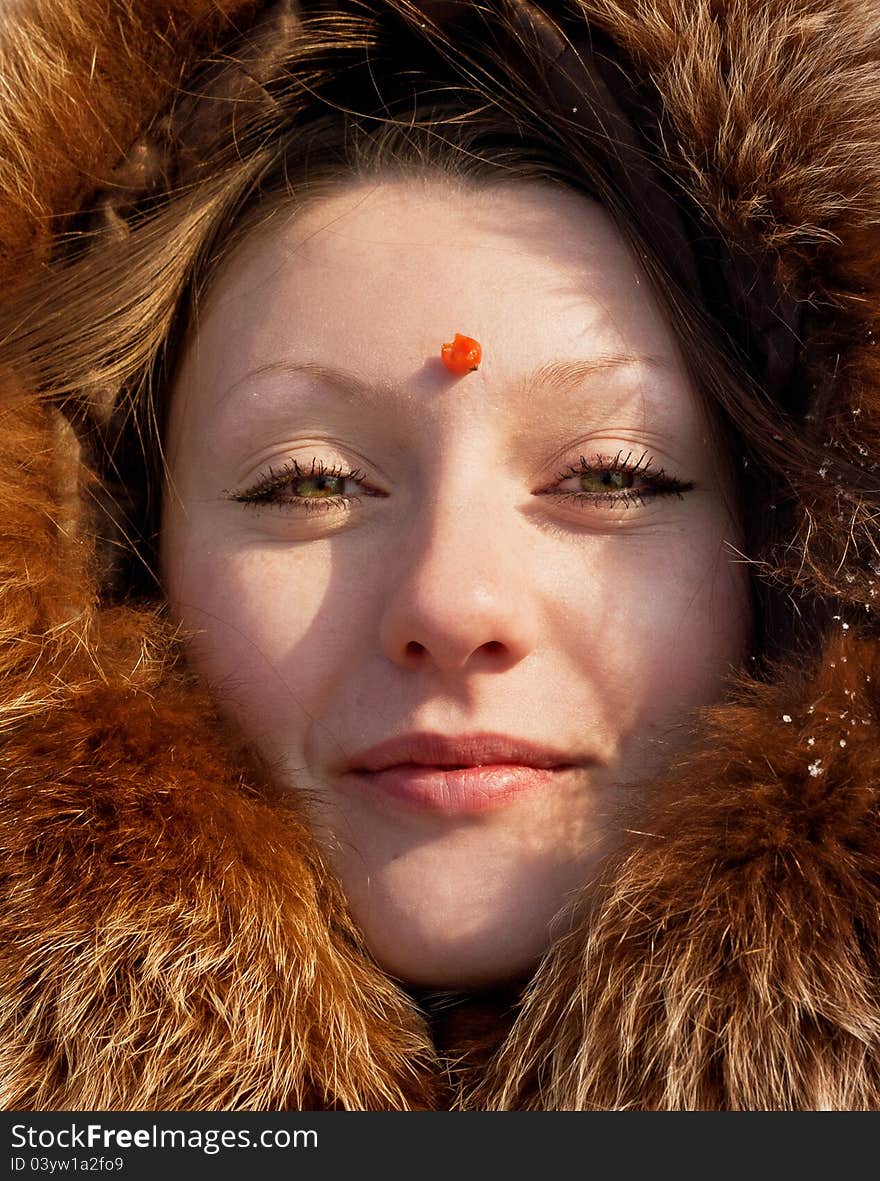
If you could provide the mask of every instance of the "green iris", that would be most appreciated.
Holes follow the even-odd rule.
[[[315,477],[300,477],[290,482],[297,488],[297,495],[306,498],[310,498],[311,492],[329,492],[333,494],[338,493],[338,486],[342,477],[336,476],[319,476]]]
[[[601,472],[596,474],[584,473],[579,476],[585,491],[602,491],[608,489],[624,489],[631,486],[632,472],[618,470]],[[588,488],[590,484],[594,485]]]

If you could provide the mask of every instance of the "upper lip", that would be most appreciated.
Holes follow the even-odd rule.
[[[445,767],[463,767],[504,764],[525,765],[541,768],[568,766],[584,761],[563,750],[523,738],[486,732],[453,736],[423,732],[399,736],[357,752],[347,761],[350,770],[373,772],[404,764]]]

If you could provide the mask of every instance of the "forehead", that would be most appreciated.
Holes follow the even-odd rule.
[[[584,361],[611,353],[653,357],[667,374],[666,389],[686,383],[680,353],[640,265],[606,212],[596,203],[569,190],[537,182],[510,182],[490,186],[430,175],[353,181],[295,211],[282,206],[232,252],[215,278],[198,318],[197,379],[216,408],[259,367],[287,361],[304,366],[329,365],[358,374],[364,385],[418,393],[442,378],[428,364],[456,331],[479,339],[485,362],[468,383],[481,386],[484,399],[509,399],[522,384],[523,374],[550,370],[558,361]],[[630,372],[641,380],[629,383],[643,398],[647,371]],[[609,395],[621,388],[608,380]]]
[[[359,298],[382,284],[383,304],[389,313],[442,314],[453,309],[461,316],[488,320],[494,307],[538,309],[541,300],[581,302],[580,315],[593,303],[594,319],[605,310],[606,318],[625,310],[629,329],[664,331],[643,271],[602,206],[574,192],[540,182],[511,182],[489,186],[427,174],[423,177],[350,182],[298,209],[278,207],[269,222],[248,236],[228,259],[215,280],[206,306],[210,312],[217,304],[283,296],[285,305],[316,322],[328,305],[315,306],[314,291],[331,300],[336,313],[359,309]]]

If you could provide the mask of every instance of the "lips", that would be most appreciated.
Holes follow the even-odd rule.
[[[402,736],[357,753],[349,762],[348,780],[355,790],[385,801],[422,811],[449,813],[476,813],[508,805],[525,793],[549,791],[594,759],[574,757],[571,752],[518,737],[485,733],[455,736],[422,733]]]
[[[358,752],[349,759],[347,769],[358,772],[376,772],[404,765],[452,769],[507,764],[547,769],[569,766],[584,761],[572,752],[519,737],[489,733],[478,733],[456,736],[426,733],[414,733],[394,738]]]

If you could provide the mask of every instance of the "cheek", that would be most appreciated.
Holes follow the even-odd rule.
[[[260,736],[272,749],[279,733],[289,742],[310,717],[320,716],[352,661],[349,642],[359,634],[356,597],[337,586],[329,553],[320,546],[309,546],[308,557],[291,556],[290,552],[249,546],[227,549],[185,541],[168,546],[165,576],[173,615],[192,634],[187,646],[189,664],[216,689],[225,710],[253,737]]]
[[[717,700],[723,693],[726,674],[746,657],[751,630],[748,570],[724,544],[722,521],[708,520],[662,537],[605,538],[587,551],[568,582],[567,592],[559,597],[558,625],[567,634],[567,649],[577,663],[573,675],[598,693],[598,705],[617,733],[650,734],[660,725],[679,721],[688,709]]]

